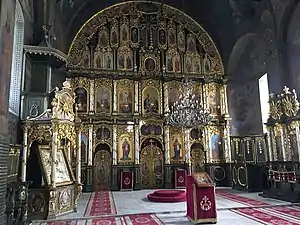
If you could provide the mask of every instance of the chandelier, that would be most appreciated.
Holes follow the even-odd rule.
[[[178,100],[171,106],[170,111],[166,116],[166,120],[169,125],[176,127],[180,127],[184,129],[189,129],[195,127],[203,126],[207,124],[211,120],[210,111],[196,97],[192,92],[191,84],[187,78],[184,78],[182,81],[183,91]]]

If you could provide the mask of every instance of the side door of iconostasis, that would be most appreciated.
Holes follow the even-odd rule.
[[[94,139],[93,137],[94,142],[93,167],[93,188],[95,191],[98,190],[109,190],[111,185],[111,174],[113,159],[112,161],[111,132],[111,127],[106,125],[100,124],[95,124],[94,127]]]

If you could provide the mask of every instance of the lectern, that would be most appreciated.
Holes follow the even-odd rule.
[[[203,172],[199,172],[187,176],[186,194],[187,200],[187,216],[189,220],[195,224],[204,223],[217,223],[216,201],[215,200],[215,188],[214,184],[212,180],[207,173]]]

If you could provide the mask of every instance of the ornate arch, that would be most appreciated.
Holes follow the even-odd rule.
[[[81,28],[78,32],[73,40],[68,53],[68,67],[76,67],[80,61],[82,56],[83,55],[87,45],[91,40],[95,34],[103,24],[109,23],[118,17],[125,15],[132,15],[134,14],[138,16],[144,13],[158,13],[163,12],[162,15],[165,18],[170,19],[174,21],[182,26],[195,36],[196,40],[200,43],[205,53],[207,54],[211,61],[211,70],[210,74],[224,74],[224,68],[221,57],[217,48],[215,44],[210,37],[207,32],[203,29],[201,25],[180,10],[164,4],[154,2],[150,3],[156,8],[156,11],[145,11],[141,5],[148,3],[148,1],[130,1],[128,2],[120,3],[109,7],[105,9],[100,11],[90,18]]]

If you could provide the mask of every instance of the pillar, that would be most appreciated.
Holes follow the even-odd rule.
[[[282,128],[283,132],[284,147],[285,153],[286,161],[292,161],[293,159],[292,155],[291,142],[289,135],[289,130],[288,132],[287,126],[285,126]]]
[[[204,149],[206,152],[207,162],[211,163],[212,159],[212,151],[210,147],[210,140],[211,134],[208,128],[209,127],[204,127],[204,148],[206,149]]]
[[[300,135],[299,137],[300,133],[298,132],[300,132],[299,128],[299,124],[297,123],[295,127],[296,127],[296,135],[297,147],[299,160],[300,162]]]
[[[24,50],[23,57],[23,63],[22,70],[21,87],[21,94],[20,111],[20,117],[23,119],[25,119],[24,110],[24,103],[25,97],[23,93],[24,93],[25,89],[25,82],[26,76],[25,78],[26,72],[26,57],[27,55],[25,51]]]
[[[70,141],[68,141],[67,146],[67,153],[68,161],[71,162],[71,145]]]
[[[49,66],[47,68],[47,83],[46,92],[49,93],[50,93],[51,89],[52,81],[51,83],[52,77],[52,68],[53,67]]]
[[[273,160],[272,142],[273,137],[272,134],[272,129],[269,127],[267,127],[268,132],[267,132],[268,148],[268,157],[266,161],[268,161],[272,162]],[[297,136],[297,142],[299,145],[298,138],[298,133]],[[296,129],[297,131],[297,128]]]
[[[118,110],[117,107],[117,82],[115,79],[113,82],[113,114],[116,114]]]
[[[135,91],[134,98],[134,114],[137,115],[139,114],[139,81],[134,81],[134,88],[135,86],[134,91]]]
[[[117,165],[117,126],[115,125],[113,125],[113,141],[112,145],[113,165]]]
[[[222,114],[227,115],[229,115],[228,108],[227,90],[227,84],[224,84],[222,88],[221,100],[221,104]]]
[[[95,110],[95,104],[94,106],[95,100],[95,82],[92,78],[90,81],[90,88],[89,103],[89,108],[90,114],[93,114]]]
[[[285,146],[284,133],[282,125],[279,129],[280,129],[280,135],[281,145],[282,153],[283,161],[287,161],[286,152]]]
[[[134,144],[135,142],[134,147],[135,145],[134,149],[135,147],[135,164],[140,164],[140,154],[139,156],[140,150],[140,138],[139,133],[140,129],[139,125],[135,125],[135,130],[134,128],[135,135],[134,141],[135,140]]]
[[[170,164],[170,128],[169,126],[165,126],[164,131],[165,148],[165,164]]]
[[[165,114],[169,112],[169,106],[168,102],[169,104],[168,95],[168,85],[166,83],[162,86],[164,86],[164,97],[163,95],[164,99],[164,112]]]
[[[24,127],[23,141],[24,139],[23,143],[23,147],[22,160],[21,177],[21,181],[23,182],[26,182],[26,174],[27,166],[28,144],[28,128],[26,124]]]
[[[278,161],[279,156],[278,153],[278,148],[276,143],[276,139],[275,132],[273,129],[273,127],[270,131],[271,134],[269,135],[273,138],[271,138],[271,143],[270,143],[272,146],[273,157],[273,161]]]
[[[89,140],[88,147],[88,166],[92,166],[93,164],[93,125],[89,125],[88,130],[88,136]]]
[[[58,136],[57,124],[53,124],[52,145],[52,163],[51,180],[51,185],[54,189],[56,186],[56,169],[57,155],[57,151],[59,143]]]
[[[81,127],[78,127],[77,136],[77,144],[76,148],[77,146],[76,162],[76,179],[78,184],[81,184]]]
[[[190,140],[189,142],[190,134],[190,129],[185,129],[184,134],[185,141],[186,157],[186,161],[188,165],[188,174],[191,174],[192,172],[191,158],[190,145]]]
[[[232,161],[231,149],[230,144],[230,126],[228,125],[227,124],[224,128],[224,151],[225,155],[224,155],[226,163],[231,163]]]

